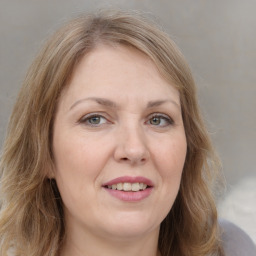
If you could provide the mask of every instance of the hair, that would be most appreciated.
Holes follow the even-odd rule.
[[[134,47],[145,54],[153,61],[164,78],[178,89],[180,96],[181,107],[187,142],[187,153],[179,191],[173,207],[161,224],[158,245],[162,256],[184,256],[221,255],[221,247],[216,209],[213,191],[216,175],[220,169],[206,129],[200,114],[196,97],[195,84],[188,66],[183,56],[175,44],[164,31],[153,23],[148,21],[140,15],[121,11],[104,11],[80,16],[59,29],[50,39],[31,65],[19,94],[11,116],[2,155],[0,168],[1,176],[0,247],[0,255],[5,256],[11,248],[16,256],[28,255],[33,256],[58,255],[65,235],[64,217],[62,203],[55,181],[48,178],[46,173],[53,167],[52,140],[52,132],[55,114],[59,98],[81,58],[100,45],[121,45]]]

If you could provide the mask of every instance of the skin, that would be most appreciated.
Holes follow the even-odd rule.
[[[64,204],[64,208],[67,236],[61,254],[63,256],[69,255],[78,256],[82,255],[129,256],[137,255],[154,256],[159,254],[157,246],[160,224],[170,210],[178,193],[187,147],[178,91],[170,84],[162,78],[153,62],[145,55],[137,50],[129,47],[119,46],[114,47],[101,45],[85,56],[76,67],[68,87],[63,91],[59,103],[54,124],[53,149],[55,164],[54,175]],[[102,184],[121,176],[140,176],[150,179],[153,183],[153,188],[149,196],[141,200],[133,202],[124,201],[113,196],[104,188]]]

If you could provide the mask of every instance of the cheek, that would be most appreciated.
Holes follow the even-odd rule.
[[[81,207],[81,202],[86,205],[90,204],[92,200],[96,201],[93,192],[97,186],[96,180],[102,169],[104,164],[104,160],[100,154],[104,151],[104,147],[99,148],[99,147],[81,137],[59,136],[61,135],[55,137],[54,146],[55,172],[55,178],[64,204],[70,213],[74,214]],[[102,161],[98,161],[100,156]],[[85,196],[89,194],[92,197]]]
[[[101,143],[97,143],[97,141],[88,139],[90,137],[78,136],[74,136],[72,137],[68,136],[64,136],[60,137],[56,136],[56,139],[54,145],[54,155],[57,171],[62,172],[65,170],[66,174],[70,174],[73,178],[73,175],[86,176],[97,175],[97,171],[100,171],[101,165],[103,165],[105,160],[107,156],[106,147]]]
[[[156,155],[157,162],[160,167],[159,169],[163,171],[162,175],[167,177],[180,176],[182,172],[186,156],[187,146],[185,136],[181,136],[181,137],[176,139],[170,140],[165,140],[159,147],[157,151],[157,157]]]
[[[182,173],[186,156],[187,146],[185,136],[181,136],[174,140],[174,139],[169,142],[167,140],[159,146],[160,150],[158,152],[156,157],[158,166],[158,170],[162,180],[161,184],[162,188],[162,192],[161,197],[168,213],[173,204],[178,193],[180,185]]]
[[[55,176],[58,186],[60,192],[65,205],[71,205],[75,202],[84,202],[90,200],[84,200],[88,197],[84,195],[94,195],[93,191],[101,187],[98,177],[100,176],[112,151],[109,148],[110,142],[103,143],[93,136],[86,136],[78,132],[70,134],[56,134],[54,140],[54,144]]]
[[[160,180],[159,181],[159,186],[155,189],[159,192],[156,200],[156,204],[158,204],[158,209],[156,210],[156,214],[161,221],[165,218],[172,208],[180,187],[181,178],[186,155],[186,151],[187,147],[185,136],[181,135],[178,137],[176,133],[172,138],[168,137],[164,140],[161,140],[162,143],[155,147],[154,156],[154,162],[155,166],[158,171]]]

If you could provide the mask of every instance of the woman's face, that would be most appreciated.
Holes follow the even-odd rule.
[[[178,91],[161,77],[156,67],[150,59],[142,53],[135,49],[121,46],[114,47],[106,46],[100,46],[83,58],[76,68],[69,84],[61,96],[57,111],[54,125],[53,148],[55,163],[54,175],[63,201],[66,225],[68,234],[90,236],[90,235],[123,239],[153,234],[158,234],[160,224],[171,209],[179,189],[182,171],[185,159],[187,146]]]

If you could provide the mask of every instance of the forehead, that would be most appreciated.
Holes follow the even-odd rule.
[[[153,61],[146,55],[140,51],[132,47],[122,46],[118,45],[112,46],[103,46],[101,45],[90,52],[83,57],[75,68],[70,81],[64,94],[67,94],[71,97],[80,97],[84,96],[91,97],[111,97],[118,101],[121,96],[122,100],[126,98],[139,98],[147,100],[153,100],[154,96],[157,99],[167,95],[170,95],[179,101],[179,94],[173,85],[162,77]]]

